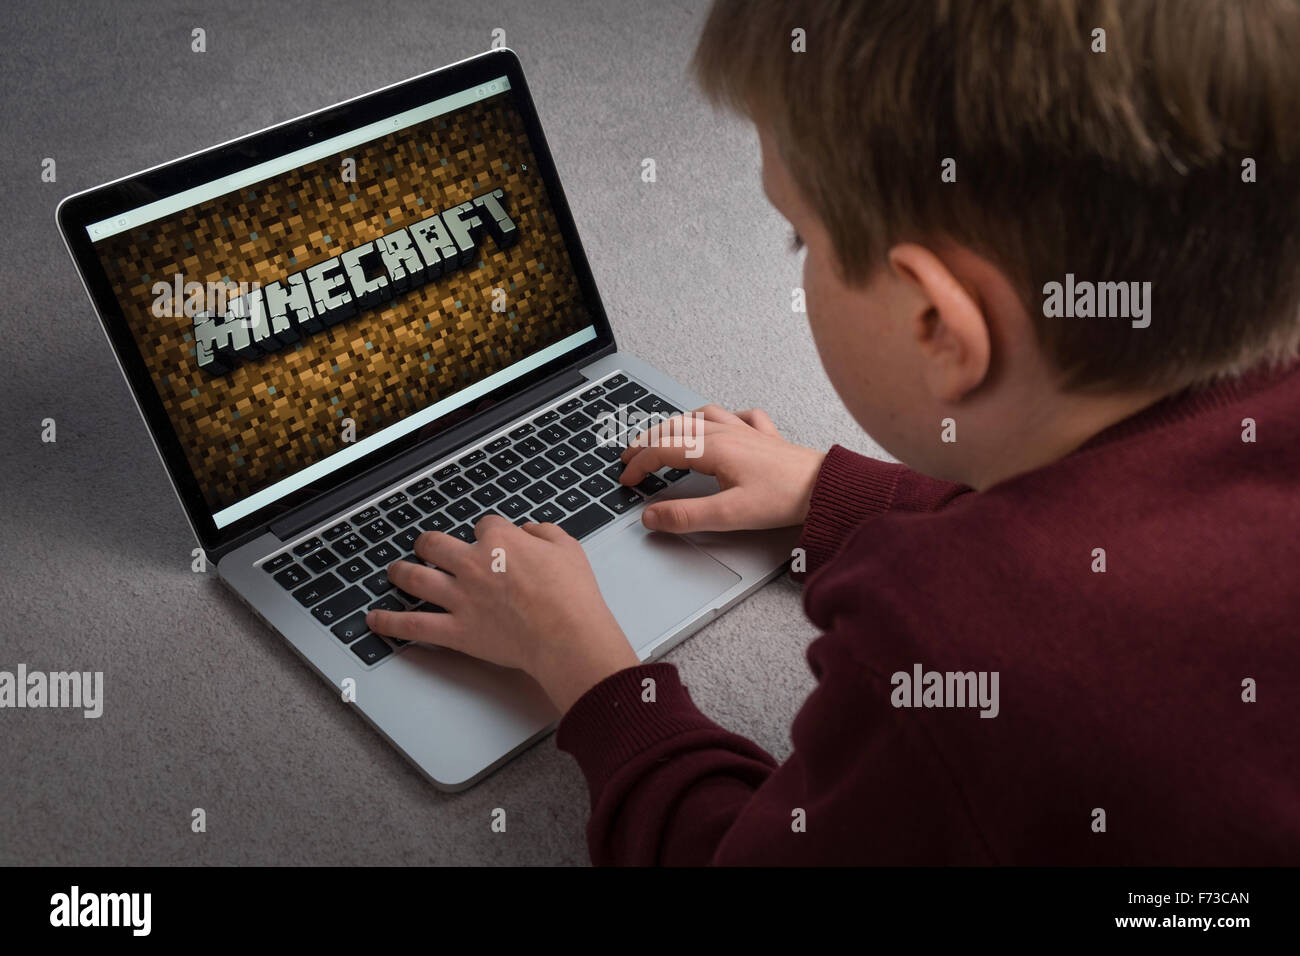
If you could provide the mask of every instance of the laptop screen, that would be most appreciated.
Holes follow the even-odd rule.
[[[213,180],[199,183],[85,227],[217,528],[228,526],[316,483],[375,451],[428,434],[487,395],[595,339],[597,334],[506,75]]]

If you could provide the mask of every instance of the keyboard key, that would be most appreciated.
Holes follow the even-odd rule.
[[[408,504],[403,504],[387,514],[387,519],[399,528],[403,528],[417,521],[422,515],[416,508]]]
[[[482,484],[496,477],[500,472],[486,464],[478,464],[466,470],[465,475],[476,484]]]
[[[519,490],[528,483],[528,479],[519,471],[509,471],[503,475],[498,479],[497,484],[508,492],[513,492]]]
[[[649,393],[648,390],[633,381],[607,394],[606,399],[616,406],[630,404]]]
[[[322,572],[334,564],[338,563],[339,558],[328,549],[323,549],[310,555],[303,560],[303,566],[314,573]]]
[[[424,477],[406,488],[407,494],[414,497],[420,495],[433,487],[433,479],[430,477]]]
[[[598,444],[598,438],[590,432],[583,432],[572,435],[569,440],[569,444],[583,452],[590,450]]]
[[[539,478],[551,471],[556,467],[544,458],[536,458],[525,463],[522,467],[522,471],[533,478]]]
[[[547,503],[533,512],[530,517],[532,521],[540,523],[555,522],[565,517],[566,512],[552,504]]]
[[[602,396],[606,390],[600,385],[596,385],[579,395],[580,399],[585,402],[590,402]]]
[[[622,461],[615,461],[604,470],[603,474],[612,479],[618,481],[626,466]]]
[[[576,472],[566,467],[562,467],[547,477],[547,480],[558,488],[563,489],[578,482],[581,476]]]
[[[461,478],[457,477],[449,480],[439,486],[439,490],[450,498],[457,498],[462,497],[471,490],[471,485]]]
[[[593,475],[604,467],[604,463],[593,455],[588,454],[571,463],[571,467],[578,471],[585,476]]]
[[[381,595],[391,590],[393,586],[387,575],[386,570],[381,570],[368,577],[362,582],[365,587],[375,595]],[[392,609],[400,610],[400,606]]]
[[[354,532],[350,532],[334,544],[334,549],[345,558],[353,555],[365,548],[367,543],[362,537]]]
[[[401,532],[392,539],[394,546],[403,551],[413,551],[414,544],[422,532],[420,528],[415,528],[409,528]]]
[[[401,557],[401,553],[392,543],[384,542],[372,548],[366,552],[367,559],[376,567],[384,567]]]
[[[585,430],[593,420],[581,412],[574,412],[560,420],[559,424],[570,431],[578,431]]]
[[[653,473],[647,475],[634,487],[648,496],[655,494],[667,487],[667,483]]]
[[[480,449],[468,454],[458,460],[458,464],[464,468],[466,468],[481,461],[485,458],[485,452]]]
[[[503,451],[489,459],[490,464],[502,471],[515,467],[522,459],[519,455],[512,451]]]
[[[539,437],[548,444],[553,445],[563,441],[569,434],[567,430],[556,425],[551,425],[538,433]]]
[[[526,512],[530,504],[521,497],[516,495],[506,499],[499,503],[496,507],[501,514],[509,519],[513,520],[518,518]]]
[[[454,522],[443,513],[438,512],[433,514],[421,521],[419,527],[424,530],[441,532],[446,533],[454,526]]]
[[[351,525],[345,521],[335,525],[324,532],[323,537],[326,542],[330,542],[352,530]]]
[[[529,437],[519,441],[513,446],[513,450],[526,458],[530,458],[545,451],[546,445],[534,437]]]
[[[263,569],[268,573],[273,573],[279,571],[292,563],[293,556],[287,552],[276,556],[267,561],[263,565]]]
[[[370,605],[369,610],[383,610],[397,612],[401,612],[405,610],[405,606],[394,596],[388,595],[375,602]]]
[[[628,381],[627,377],[621,373],[611,376],[600,384],[607,390],[615,389],[624,384]]]
[[[313,537],[299,544],[293,548],[293,552],[296,556],[301,557],[309,553],[322,546],[323,543],[320,537]]]
[[[592,451],[599,457],[610,463],[616,462],[620,459],[623,449],[615,445],[599,445]]]
[[[690,471],[685,469],[670,469],[665,472],[663,476],[665,480],[671,483],[680,480],[690,474]]]
[[[360,531],[365,538],[373,543],[387,537],[393,533],[395,529],[390,523],[382,518],[378,518],[361,527]]]
[[[535,504],[540,504],[556,494],[556,490],[545,481],[538,481],[523,491],[524,496]]]
[[[560,416],[556,410],[551,410],[534,419],[533,423],[540,428],[558,420]]]
[[[492,454],[501,451],[509,446],[510,440],[508,436],[501,436],[486,445],[484,448],[485,453]]]
[[[670,417],[681,413],[679,409],[658,396],[651,393],[640,399],[635,403],[637,407],[649,413]]]
[[[591,499],[577,490],[572,489],[561,492],[554,500],[567,511],[575,511],[589,503]]]
[[[293,593],[294,598],[305,607],[309,607],[320,601],[344,587],[344,582],[331,572],[327,572],[315,580],[301,587]]]
[[[441,482],[446,480],[459,473],[459,467],[454,464],[450,464],[432,474],[435,481]]]
[[[577,539],[583,538],[607,523],[613,520],[613,516],[607,511],[594,503],[559,522],[559,526],[567,533]]]
[[[533,433],[535,427],[530,424],[525,424],[509,432],[509,437],[517,441]]]
[[[471,526],[467,524],[463,524],[453,530],[450,534],[472,544],[476,540]]]
[[[350,649],[366,664],[374,664],[386,657],[393,652],[391,647],[376,635],[371,634],[351,645]]]
[[[447,507],[446,511],[451,517],[460,521],[464,521],[476,515],[481,509],[476,503],[468,498],[465,498],[455,502]]]
[[[584,412],[593,419],[599,421],[601,417],[616,412],[616,408],[604,399],[601,399],[590,403],[584,407]]]
[[[447,503],[448,499],[442,495],[430,490],[415,500],[414,504],[421,509],[427,514],[436,510],[442,507]]]
[[[379,502],[379,507],[384,510],[387,511],[396,507],[404,503],[408,500],[406,494],[402,492],[395,492]]]
[[[365,634],[368,630],[365,620],[366,616],[365,611],[351,615],[331,628],[333,634],[345,643],[350,643]]]
[[[496,486],[489,484],[478,489],[471,493],[471,497],[482,506],[487,506],[492,505],[506,497],[506,493]]]
[[[355,609],[365,604],[371,597],[359,587],[353,586],[315,607],[312,611],[313,616],[326,625],[332,624],[342,619]]]
[[[368,523],[380,517],[380,511],[374,507],[369,507],[352,516],[351,521],[353,525],[359,525]]]
[[[274,580],[287,590],[298,586],[309,580],[309,576],[298,564],[291,564],[274,575]]]
[[[601,503],[617,514],[624,513],[643,499],[631,488],[625,487],[619,487],[601,499]]]
[[[564,415],[574,412],[582,407],[583,401],[580,397],[576,397],[559,405],[557,409],[559,414]]]
[[[549,450],[545,453],[545,457],[558,464],[563,464],[573,460],[579,457],[579,452],[567,444],[561,444]]]
[[[354,582],[370,573],[372,569],[365,561],[359,558],[353,558],[344,562],[337,572],[349,582]]]
[[[614,483],[602,476],[598,475],[594,475],[581,483],[579,487],[583,491],[592,497],[598,497],[613,489],[615,487]]]

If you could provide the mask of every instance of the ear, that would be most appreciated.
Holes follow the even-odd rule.
[[[914,314],[911,332],[922,353],[923,376],[927,387],[936,400],[955,404],[982,383],[988,374],[991,358],[991,332],[981,304],[936,255],[920,245],[905,242],[890,249],[887,259],[896,276],[911,286],[914,300]]]

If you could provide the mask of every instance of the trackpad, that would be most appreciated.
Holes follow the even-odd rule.
[[[634,649],[640,653],[652,646],[657,638],[702,610],[707,611],[715,606],[712,602],[741,580],[740,576],[680,537],[648,530],[638,521],[606,539],[597,542],[588,554],[601,592]]]

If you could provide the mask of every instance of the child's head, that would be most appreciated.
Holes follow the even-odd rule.
[[[695,69],[706,91],[754,119],[763,149],[765,190],[806,244],[804,279],[809,322],[831,381],[856,418],[888,451],[925,472],[977,484],[1055,458],[1112,421],[1176,389],[1293,357],[1300,346],[1300,0],[807,0],[716,0],[696,54]],[[940,441],[943,418],[955,419],[956,443]]]

